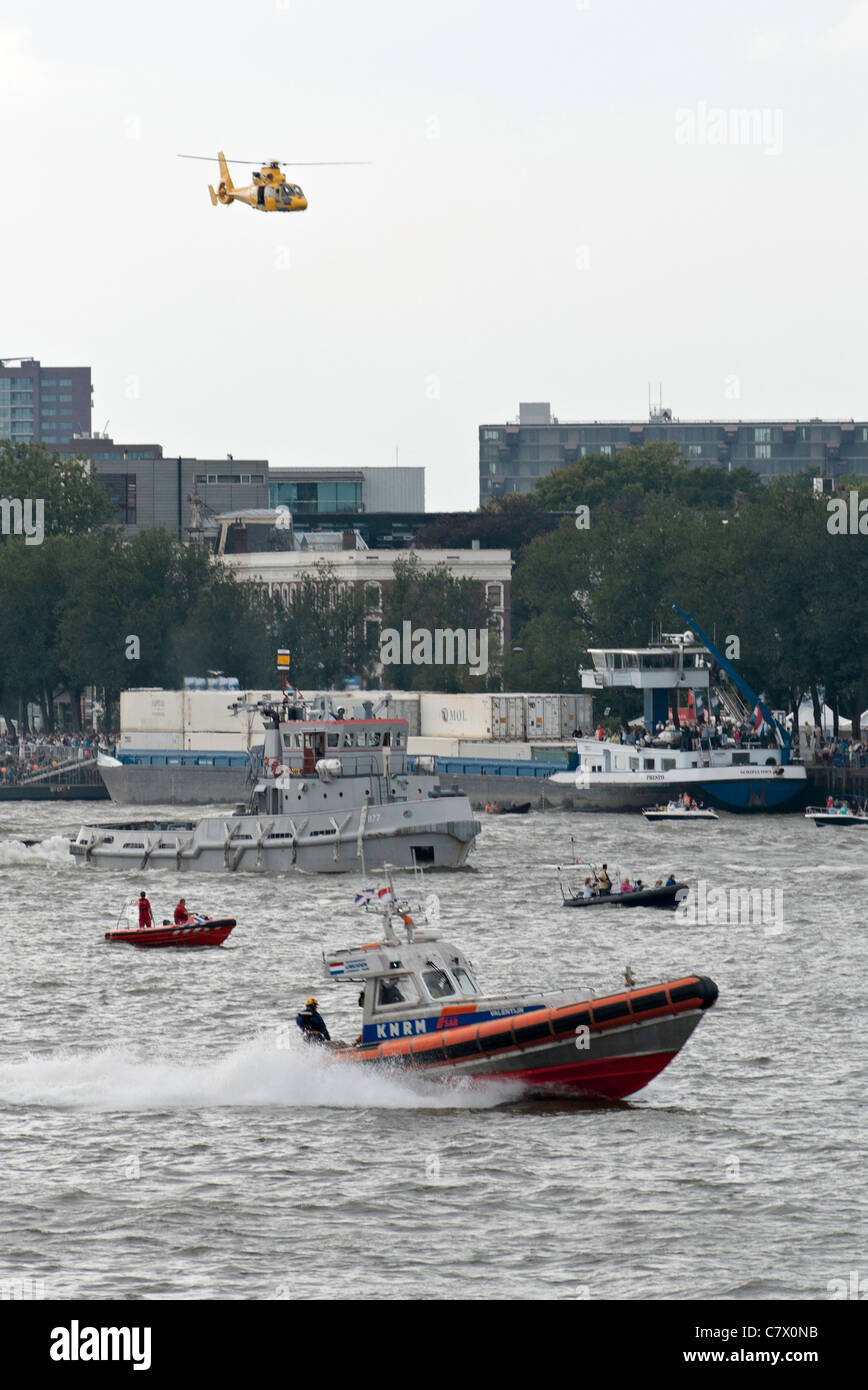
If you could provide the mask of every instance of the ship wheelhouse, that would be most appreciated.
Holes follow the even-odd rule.
[[[348,774],[362,775],[370,771],[382,771],[384,754],[392,772],[405,771],[408,723],[404,720],[368,719],[338,720],[331,721],[293,721],[280,724],[280,762],[290,773],[315,775],[317,762],[326,759],[339,759]]]

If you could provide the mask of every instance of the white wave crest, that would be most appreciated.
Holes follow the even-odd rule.
[[[21,840],[13,837],[0,839],[0,867],[12,867],[22,865],[51,864],[58,865],[69,864],[72,868],[75,862],[70,854],[68,837],[61,835],[51,835],[31,845],[26,844]]]
[[[85,1053],[58,1052],[45,1055],[29,1055],[24,1061],[0,1063],[0,1104],[98,1111],[125,1111],[247,1106],[419,1109],[489,1108],[522,1095],[522,1088],[514,1083],[442,1083],[393,1073],[358,1062],[347,1062],[299,1043],[289,1048],[276,1048],[258,1039],[223,1057],[200,1064],[139,1057],[120,1047]]]

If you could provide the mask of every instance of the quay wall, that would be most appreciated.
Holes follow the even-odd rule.
[[[850,797],[861,799],[868,798],[868,768],[837,767],[833,765],[818,763],[806,766],[807,778],[811,793],[811,804],[818,804],[825,801],[829,795],[843,799]]]

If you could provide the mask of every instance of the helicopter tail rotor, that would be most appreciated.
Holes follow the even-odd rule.
[[[224,153],[221,150],[218,154],[218,160],[221,178],[215,195],[209,186],[213,202],[219,202],[223,204],[230,204],[233,200],[234,185],[231,178]]]

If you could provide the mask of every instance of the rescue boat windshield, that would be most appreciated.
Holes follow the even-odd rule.
[[[454,975],[461,992],[466,995],[476,995],[480,992],[478,987],[467,972],[463,969],[459,967],[454,967]]]
[[[456,991],[446,972],[436,967],[422,971],[422,977],[431,999],[437,999],[452,996]]]

